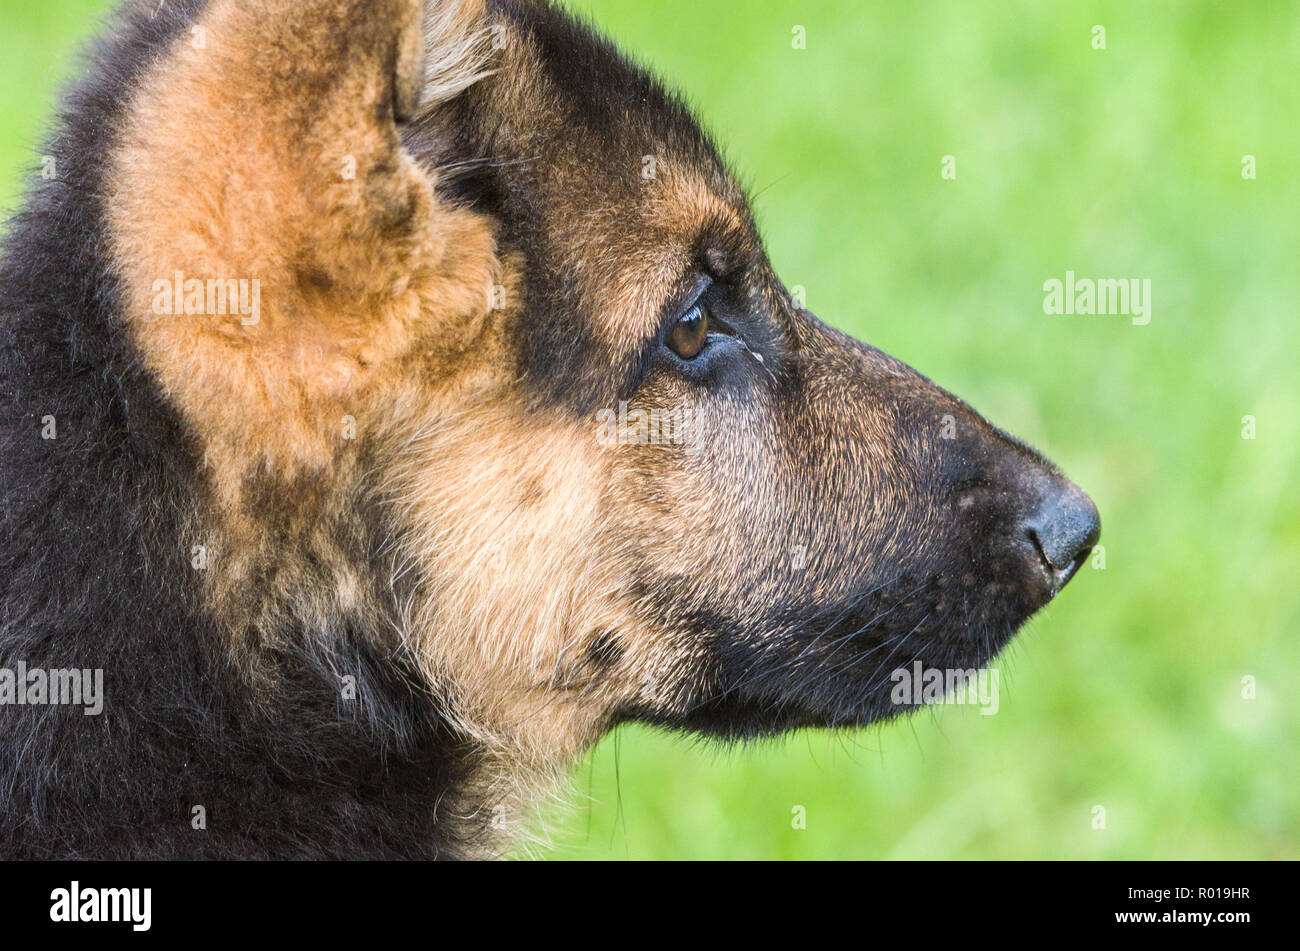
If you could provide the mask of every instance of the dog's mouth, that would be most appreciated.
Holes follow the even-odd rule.
[[[755,603],[729,610],[720,604],[707,614],[696,610],[681,618],[672,607],[656,622],[666,630],[687,630],[710,658],[663,706],[638,710],[631,717],[729,738],[768,734],[801,727],[850,727],[888,720],[917,706],[891,698],[898,677],[912,676],[916,666],[954,677],[973,671],[986,676],[1000,652],[1035,613],[1056,597],[1090,558],[1100,530],[1094,506],[1068,486],[1046,502],[1001,509],[990,507],[977,514],[986,528],[977,532],[954,532],[926,548],[918,544],[898,574],[882,577],[870,567],[845,590],[828,599],[815,597],[840,580],[831,575],[802,582],[802,598],[772,607]],[[692,603],[686,594],[668,604]]]
[[[784,615],[763,636],[717,618],[711,619],[709,637],[717,646],[703,681],[686,685],[672,709],[636,709],[625,718],[692,730],[728,739],[767,735],[804,727],[855,727],[890,719],[931,701],[933,697],[900,701],[895,692],[901,680],[915,679],[915,670],[935,671],[945,683],[953,675],[986,674],[989,665],[1027,619],[1051,597],[1037,576],[1029,577],[1023,553],[1006,552],[991,574],[974,577],[957,574],[898,577],[887,584],[870,586],[835,604]]]

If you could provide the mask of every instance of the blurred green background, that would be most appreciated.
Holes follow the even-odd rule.
[[[573,806],[548,818],[538,855],[575,858],[1300,857],[1300,705],[1292,694],[1300,653],[1300,494],[1297,490],[1300,220],[1300,13],[1291,2],[868,2],[849,0],[578,0],[572,3],[687,93],[751,189],[775,266],[821,317],[906,360],[1045,452],[1091,493],[1102,511],[1105,569],[1088,568],[1003,655],[1001,710],[988,718],[971,706],[946,706],[860,733],[808,732],[748,749],[727,749],[649,730],[622,728],[575,769]],[[13,209],[60,83],[76,70],[75,51],[107,0],[0,0],[0,204]],[[1044,315],[1042,283],[1071,269],[1080,277],[1150,278],[1153,319]],[[942,156],[956,157],[956,179],[940,177]],[[1257,179],[1242,178],[1244,155],[1255,156]],[[1106,50],[1093,49],[1094,25],[1105,26]],[[794,27],[806,29],[806,50],[792,49]],[[792,828],[793,807],[806,809],[806,829]],[[1242,439],[1245,415],[1255,417],[1256,439]],[[1242,698],[1246,676],[1256,678],[1256,698]],[[1105,807],[1106,828],[1094,828],[1094,806]]]

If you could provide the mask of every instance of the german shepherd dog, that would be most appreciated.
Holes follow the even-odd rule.
[[[823,324],[794,300],[771,269],[743,194],[684,104],[592,30],[543,0],[131,0],[121,8],[66,101],[37,182],[9,227],[0,280],[0,486],[0,854],[9,857],[477,857],[509,852],[574,760],[616,724],[636,721],[731,741],[810,726],[851,727],[893,715],[891,670],[979,668],[1074,575],[1099,535],[1096,507],[1052,465],[906,365]]]

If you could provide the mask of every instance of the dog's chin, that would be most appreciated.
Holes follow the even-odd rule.
[[[955,571],[946,566],[902,573],[883,585],[871,579],[860,579],[849,593],[825,604],[789,604],[775,609],[758,630],[722,613],[695,619],[694,634],[712,645],[711,656],[693,669],[694,681],[677,684],[670,707],[634,706],[620,710],[615,722],[636,721],[735,741],[811,727],[844,728],[879,723],[946,699],[963,676],[990,677],[986,669],[1026,622],[1058,593],[1068,577],[1046,572],[1032,550],[1011,546],[947,562],[979,567]],[[943,689],[936,695],[933,678],[938,677]]]
[[[695,697],[673,710],[631,709],[619,718],[731,740],[768,737],[803,728],[854,728],[882,722],[939,702],[968,702],[952,695],[989,687],[989,666],[1025,622],[1053,595],[1045,583],[1021,589],[1027,598],[1007,598],[973,612],[964,611],[933,618],[922,612],[904,614],[886,631],[876,630],[871,638],[855,641],[853,634],[865,621],[856,616],[842,620],[831,629],[805,630],[780,639],[792,646],[783,652],[755,651],[746,663],[732,657],[728,663],[715,666],[712,682],[732,685],[721,690],[684,690]]]

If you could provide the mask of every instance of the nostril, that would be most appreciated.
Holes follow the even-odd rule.
[[[1095,505],[1083,491],[1071,483],[1065,483],[1051,491],[1025,523],[1024,528],[1026,534],[1047,565],[1066,580],[1091,550],[1099,538],[1100,527],[1099,516]]]

